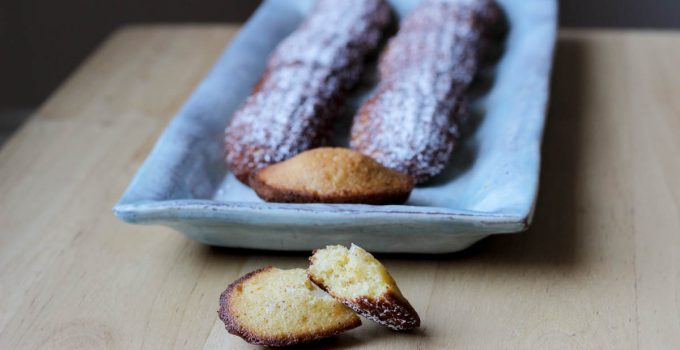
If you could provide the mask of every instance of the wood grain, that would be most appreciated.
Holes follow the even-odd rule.
[[[533,227],[527,233],[489,238],[464,253],[435,256],[386,255],[381,257],[421,316],[424,326],[414,333],[395,333],[366,321],[361,328],[306,348],[431,349],[475,349],[492,348],[667,349],[680,348],[680,218],[680,101],[676,96],[680,88],[680,33],[617,31],[565,31],[559,38],[544,152],[540,195]],[[0,349],[113,349],[158,348],[256,349],[225,332],[216,314],[219,293],[229,282],[246,272],[269,263],[284,268],[306,266],[306,255],[219,249],[202,246],[166,228],[127,225],[114,219],[111,209],[172,115],[204,75],[237,28],[224,26],[152,26],[126,28],[114,34],[0,150]]]

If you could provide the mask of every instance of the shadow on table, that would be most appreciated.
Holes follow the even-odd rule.
[[[417,329],[413,331],[401,332],[393,331],[366,319],[362,319],[362,325],[357,329],[352,330],[339,336],[332,337],[297,346],[287,347],[285,349],[298,350],[318,350],[322,349],[327,350],[335,349],[358,348],[362,346],[370,346],[371,342],[380,340],[384,338],[389,338],[420,337],[425,337],[425,329]]]

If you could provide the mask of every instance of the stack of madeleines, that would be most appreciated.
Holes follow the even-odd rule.
[[[430,179],[444,169],[457,143],[460,125],[467,115],[467,91],[480,67],[497,52],[502,36],[502,12],[494,0],[423,0],[401,23],[401,29],[387,44],[378,64],[381,79],[374,92],[357,111],[351,133],[350,149],[326,148],[305,152],[327,144],[332,132],[332,126],[350,91],[360,80],[366,59],[378,49],[392,20],[391,10],[386,0],[318,0],[305,21],[275,49],[260,80],[248,98],[230,120],[225,132],[226,161],[230,170],[241,182],[252,187],[261,198],[270,202],[397,204],[406,202],[413,187]]]
[[[419,315],[402,294],[394,280],[382,264],[369,253],[353,244],[349,249],[338,244],[314,251],[307,270],[301,269],[282,270],[269,266],[248,273],[229,285],[220,298],[219,316],[229,333],[239,336],[249,343],[268,346],[286,346],[308,342],[336,335],[361,325],[358,314],[395,330],[408,330],[420,327]]]

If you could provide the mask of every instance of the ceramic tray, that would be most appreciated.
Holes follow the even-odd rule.
[[[130,223],[167,225],[182,232],[191,238],[211,245],[276,250],[308,250],[329,244],[353,242],[373,252],[437,253],[458,251],[491,234],[519,232],[526,229],[530,223],[538,187],[541,144],[556,28],[556,2],[552,0],[500,0],[510,24],[505,51],[498,63],[477,82],[473,115],[465,127],[463,139],[448,168],[441,175],[415,190],[406,204],[386,206],[302,204],[276,204],[263,202],[247,187],[238,182],[223,164],[223,130],[232,113],[247,96],[261,73],[268,57],[277,44],[299,24],[313,1],[268,0],[263,3],[224,52],[210,72],[171,122],[113,210],[118,217]],[[375,83],[370,71],[337,126],[337,144],[343,145],[354,109]],[[419,1],[395,0],[390,2],[399,17],[409,12]]]

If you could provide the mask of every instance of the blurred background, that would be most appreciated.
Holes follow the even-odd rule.
[[[0,144],[40,105],[101,42],[117,28],[126,24],[147,23],[208,22],[243,22],[261,1],[209,0],[196,1],[168,0],[125,0],[103,1],[81,0],[0,0]],[[562,27],[631,28],[680,28],[680,0],[563,0],[560,5],[560,19]]]

